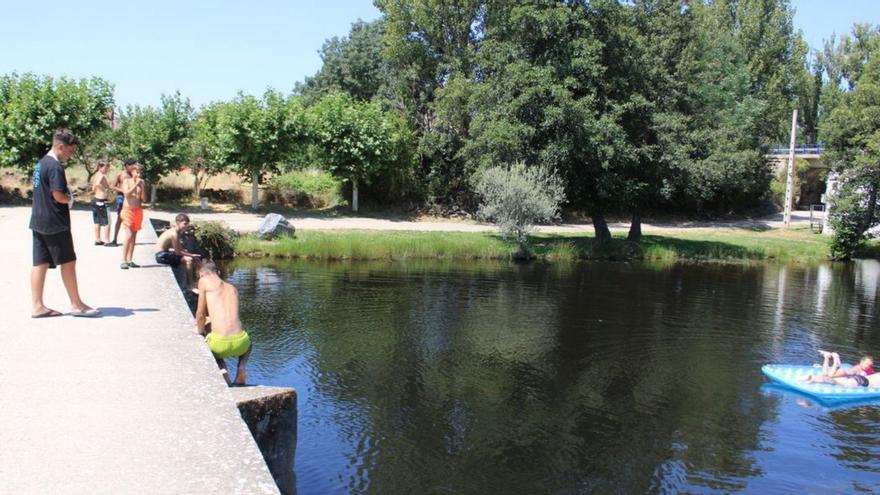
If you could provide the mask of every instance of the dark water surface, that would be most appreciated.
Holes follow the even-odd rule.
[[[880,268],[876,262],[811,266],[659,265],[612,263],[545,265],[417,263],[339,264],[241,261],[230,266],[230,278],[242,294],[242,318],[255,343],[249,378],[258,383],[296,387],[299,393],[299,431],[295,470],[299,494],[326,493],[756,493],[880,493],[880,404],[831,410],[767,388],[759,366],[768,363],[816,363],[816,348],[837,349],[851,362],[861,353],[880,354],[877,296]]]

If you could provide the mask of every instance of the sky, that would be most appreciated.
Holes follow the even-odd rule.
[[[351,24],[359,19],[369,21],[381,16],[370,0],[237,0],[150,0],[143,2],[127,2],[116,0],[42,1],[0,0],[0,73],[29,72],[54,76],[82,77],[99,76],[114,84],[117,105],[157,105],[161,96],[178,90],[197,107],[208,102],[231,99],[239,91],[259,95],[269,87],[285,92],[321,67],[318,51],[327,38],[347,35]],[[880,24],[880,0],[792,0],[796,11],[794,28],[802,30],[810,47],[817,48],[833,33],[848,33],[854,21]]]

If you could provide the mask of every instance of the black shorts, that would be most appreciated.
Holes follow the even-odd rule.
[[[101,200],[93,199],[92,204],[93,224],[103,226],[109,225],[109,222],[107,206],[107,200]]]
[[[33,266],[48,264],[50,268],[74,261],[76,258],[71,232],[69,230],[54,234],[41,234],[35,231],[33,233]]]
[[[155,259],[157,263],[167,265],[174,266],[178,266],[182,260],[182,256],[168,250],[163,251],[155,253]]]

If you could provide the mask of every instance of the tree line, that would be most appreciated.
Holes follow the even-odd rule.
[[[479,199],[476,187],[486,169],[522,163],[554,172],[564,185],[567,206],[591,215],[599,241],[608,239],[607,214],[631,216],[630,240],[639,240],[641,214],[661,210],[709,215],[748,209],[768,200],[772,170],[765,157],[770,146],[787,141],[791,111],[798,107],[801,142],[826,141],[832,150],[828,157],[840,173],[870,159],[871,137],[851,137],[871,122],[855,125],[846,110],[873,104],[868,89],[876,77],[869,62],[877,44],[877,28],[858,24],[852,34],[828,40],[822,50],[812,52],[794,26],[790,0],[517,0],[500,2],[496,0],[374,0],[382,15],[376,22],[355,22],[347,36],[330,38],[321,48],[322,68],[286,94],[270,90],[260,97],[244,95],[195,110],[181,94],[165,96],[158,107],[128,107],[118,111],[119,130],[98,125],[112,101],[112,85],[102,80],[75,81],[14,74],[0,80],[0,160],[5,165],[32,166],[34,142],[46,141],[34,119],[64,124],[81,133],[95,133],[89,153],[136,156],[146,164],[152,181],[186,163],[203,178],[224,170],[236,171],[256,185],[268,175],[291,167],[318,166],[351,183],[354,204],[358,189],[376,201],[456,206],[475,212]],[[865,179],[847,188],[871,191],[875,182]],[[59,99],[63,105],[45,105],[40,98]]]

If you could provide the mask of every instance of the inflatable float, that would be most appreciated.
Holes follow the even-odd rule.
[[[866,402],[874,400],[880,400],[880,387],[848,387],[820,382],[814,383],[804,381],[808,375],[821,375],[823,369],[813,366],[769,364],[762,367],[762,372],[775,382],[826,403],[836,403],[853,401]],[[850,365],[844,365],[841,369],[848,369]]]

